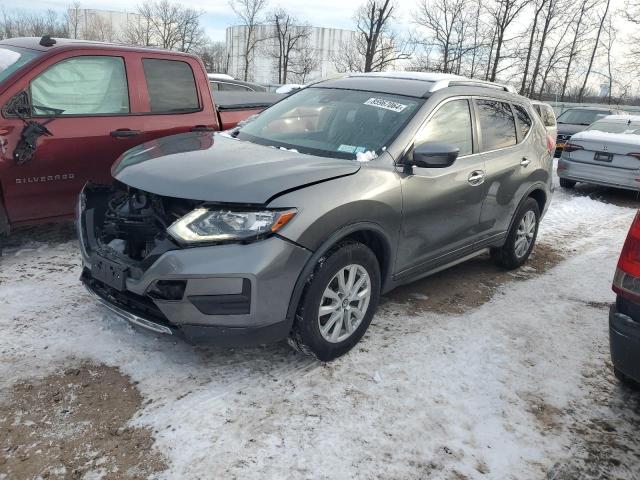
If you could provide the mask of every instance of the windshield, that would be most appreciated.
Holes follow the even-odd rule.
[[[636,134],[640,134],[640,121],[616,122],[601,120],[603,121],[598,121],[592,124],[587,130],[595,130],[608,133],[619,133]]]
[[[558,123],[566,124],[589,125],[597,120],[610,114],[609,112],[600,110],[569,109],[556,118]]]
[[[281,101],[263,112],[253,120],[241,127],[237,133],[239,139],[271,146],[296,150],[302,153],[336,158],[355,159],[365,154],[369,159],[381,153],[398,135],[425,100],[412,97],[375,92],[322,88],[306,88]]]
[[[23,65],[41,54],[39,52],[32,50],[16,47],[2,46],[0,49],[0,82],[2,81]]]

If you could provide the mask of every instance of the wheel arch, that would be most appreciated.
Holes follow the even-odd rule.
[[[534,184],[525,192],[513,213],[509,225],[507,232],[509,232],[513,226],[517,213],[521,207],[529,198],[533,198],[537,202],[541,215],[543,215],[546,207],[548,206],[548,195],[546,190],[544,184]]]
[[[292,324],[298,305],[303,294],[308,279],[323,256],[340,243],[351,240],[362,243],[371,249],[378,261],[381,273],[381,291],[384,292],[386,287],[390,283],[393,259],[393,251],[389,237],[381,226],[372,222],[358,222],[341,228],[326,238],[310,257],[299,275],[293,290],[289,303],[286,320]]]

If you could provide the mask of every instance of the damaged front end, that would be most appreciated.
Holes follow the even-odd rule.
[[[120,316],[147,329],[171,334],[175,330],[154,300],[174,301],[182,298],[186,282],[159,281],[152,284],[145,293],[137,294],[127,290],[127,280],[139,280],[148,268],[164,253],[180,248],[166,232],[168,226],[193,208],[198,202],[160,196],[125,186],[117,181],[113,186],[87,184],[81,193],[78,209],[78,226],[84,265],[81,280],[96,299]]]
[[[83,247],[87,257],[92,258],[98,256],[116,261],[127,266],[129,275],[134,279],[139,277],[159,256],[168,251],[181,248],[167,233],[167,229],[172,223],[192,210],[200,202],[160,196],[123,185],[116,181],[113,186],[87,184],[81,193],[79,217]]]

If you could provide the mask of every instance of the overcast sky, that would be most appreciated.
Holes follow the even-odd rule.
[[[355,10],[361,2],[356,0],[279,0],[269,2],[269,6],[273,8],[280,6],[288,10],[295,16],[316,26],[348,29],[353,27],[352,17]],[[227,0],[181,0],[181,4],[204,11],[202,22],[209,36],[215,40],[224,40],[226,27],[236,22],[235,16],[229,7]],[[133,12],[137,4],[136,0],[93,0],[84,2],[80,0],[82,8],[89,8]],[[20,8],[35,10],[53,9],[62,13],[73,0],[26,0]],[[9,10],[15,9],[22,2],[13,0],[0,0],[0,5]],[[409,3],[405,1],[399,3]]]
[[[269,8],[283,7],[302,21],[306,21],[314,26],[350,29],[354,27],[352,18],[355,10],[365,0],[269,0]],[[225,40],[225,27],[233,24],[237,21],[226,0],[180,0],[181,4],[204,11],[202,23],[210,37],[214,40]],[[0,0],[0,6],[10,11],[17,8],[42,11],[48,9],[52,9],[62,13],[73,0],[4,0]],[[137,5],[145,0],[80,0],[82,8],[88,8],[134,12]],[[410,28],[411,11],[419,0],[397,0],[399,8],[397,26],[399,30]],[[616,24],[619,30],[618,37],[621,40],[613,55],[619,58],[623,57],[627,48],[621,41],[628,37],[633,27],[627,23],[621,21]],[[614,12],[623,8],[626,0],[611,0],[610,12]]]

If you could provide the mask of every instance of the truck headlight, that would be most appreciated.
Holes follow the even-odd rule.
[[[187,243],[254,240],[269,234],[277,232],[296,215],[296,209],[284,210],[246,210],[240,211],[224,209],[213,209],[201,207],[196,209],[174,222],[167,230],[170,235],[180,242]]]

